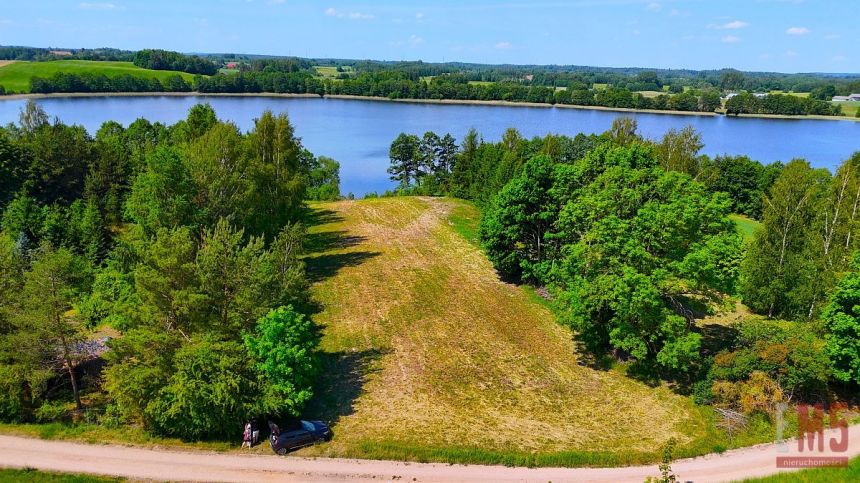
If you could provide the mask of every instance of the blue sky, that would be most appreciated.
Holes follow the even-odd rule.
[[[709,68],[734,67],[739,69],[790,72],[857,72],[860,59],[860,7],[855,0],[607,0],[419,1],[369,0],[360,2],[283,0],[97,0],[84,1],[8,0],[0,13],[0,44],[71,47],[163,48],[188,52],[232,52],[325,57],[496,63]]]

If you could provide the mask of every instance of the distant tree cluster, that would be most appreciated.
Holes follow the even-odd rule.
[[[196,56],[192,56],[186,55],[176,52],[154,49],[144,49],[136,53],[133,60],[134,65],[147,69],[160,70],[168,70],[185,72],[193,74],[208,75],[212,75],[216,73],[218,69],[216,65],[210,60]]]
[[[297,416],[311,396],[317,369],[317,331],[308,316],[308,284],[301,256],[305,234],[301,223],[304,199],[338,199],[338,162],[316,157],[303,148],[286,116],[263,112],[248,134],[217,118],[209,105],[195,105],[186,119],[170,126],[139,119],[127,127],[107,121],[92,138],[83,128],[51,121],[32,101],[22,113],[19,124],[0,129],[0,384],[0,421],[48,421],[64,420],[86,411],[105,424],[137,424],[156,433],[192,440],[236,434],[243,421],[256,417]],[[104,330],[119,332],[120,336],[104,340]]]
[[[804,98],[792,95],[782,94],[770,94],[760,98],[747,92],[742,92],[727,100],[725,108],[728,115],[747,114],[792,115],[814,115],[837,116],[842,114],[841,107],[830,102],[809,97]]]
[[[188,92],[192,91],[192,85],[178,75],[172,75],[162,81],[156,78],[130,75],[107,76],[103,74],[82,73],[80,74],[59,72],[47,78],[35,76],[30,79],[30,93],[85,93],[118,92]]]
[[[132,61],[134,57],[135,52],[109,48],[87,49],[65,49],[39,48],[16,46],[0,46],[0,60],[37,61],[64,60],[121,61]]]
[[[325,92],[323,82],[307,72],[290,72],[268,71],[249,71],[236,74],[221,74],[209,77],[197,77],[195,81],[196,91],[203,93],[260,93],[264,92],[302,94],[314,94],[322,96]]]

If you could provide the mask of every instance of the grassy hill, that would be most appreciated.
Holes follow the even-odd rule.
[[[692,453],[717,450],[707,413],[664,387],[652,387],[624,376],[620,371],[600,371],[581,365],[571,332],[557,324],[541,298],[524,288],[502,282],[474,241],[479,212],[470,204],[457,200],[407,197],[313,204],[308,267],[314,283],[312,291],[321,308],[315,318],[322,326],[322,348],[326,355],[325,381],[308,415],[335,421],[333,443],[304,450],[305,454],[422,460],[549,465],[617,464],[657,460],[660,447],[673,436]]]
[[[85,73],[96,74],[103,74],[109,77],[128,74],[138,77],[151,78],[156,78],[162,81],[173,75],[180,75],[186,80],[190,82],[194,76],[185,72],[153,70],[141,68],[130,62],[89,61],[77,60],[61,60],[59,61],[31,62],[15,62],[0,66],[0,85],[4,86],[7,92],[29,92],[30,86],[30,79],[35,76],[44,77],[49,77],[59,72],[81,74]]]

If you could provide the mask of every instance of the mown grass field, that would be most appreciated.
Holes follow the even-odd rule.
[[[407,197],[314,204],[307,261],[320,311],[314,318],[321,325],[326,371],[309,415],[332,421],[335,438],[331,443],[304,450],[303,454],[430,461],[560,466],[629,464],[659,460],[660,447],[671,437],[679,439],[681,456],[725,449],[729,444],[712,430],[711,414],[665,387],[650,387],[625,376],[619,371],[596,370],[581,365],[571,332],[557,323],[548,307],[527,289],[502,282],[476,244],[479,213],[470,203],[456,200]],[[752,444],[738,437],[736,444]]]
[[[0,67],[0,83],[8,92],[25,93],[29,92],[30,86],[30,79],[35,76],[44,77],[49,77],[59,72],[79,74],[87,73],[92,74],[102,74],[111,77],[128,74],[138,77],[155,78],[162,80],[174,75],[180,75],[187,81],[192,82],[194,75],[182,72],[153,70],[138,67],[130,62],[118,62],[71,60],[61,60],[57,61],[33,62],[16,62]]]

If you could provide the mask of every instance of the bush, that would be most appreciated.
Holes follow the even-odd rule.
[[[817,335],[813,324],[763,320],[749,320],[737,325],[738,333],[732,350],[723,351],[716,355],[709,375],[714,381],[714,393],[724,401],[733,401],[746,396],[750,401],[749,408],[762,406],[757,394],[776,396],[780,391],[793,399],[813,398],[826,391],[832,366],[824,349],[825,342]]]
[[[66,404],[61,402],[46,401],[34,413],[37,421],[41,423],[55,422],[67,419],[69,415],[69,412]]]
[[[153,423],[155,431],[162,435],[173,436],[189,440],[228,436],[240,430],[242,421],[257,415],[253,409],[258,390],[250,359],[240,344],[233,342],[222,342],[204,338],[187,344],[177,351],[175,358],[175,372],[153,400],[146,405],[147,416]]]
[[[313,382],[318,368],[318,359],[315,351],[318,343],[312,323],[301,314],[295,312],[291,306],[274,309],[267,315],[259,320],[254,334],[245,337],[245,346],[255,361],[255,367],[260,377],[261,388],[258,403],[263,414],[297,416],[311,396]]]
[[[15,370],[13,366],[0,365],[0,421],[7,422],[19,422],[25,419],[25,397],[23,389]]]

